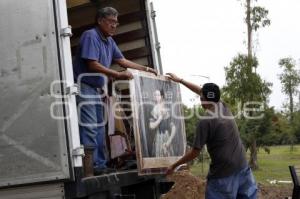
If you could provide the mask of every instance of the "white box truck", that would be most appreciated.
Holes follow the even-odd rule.
[[[152,66],[162,74],[162,70],[155,24],[155,13],[151,2],[147,0],[42,0],[0,0],[0,7],[0,92],[0,199],[26,199],[97,198],[136,198],[151,199],[156,198],[169,187],[169,183],[164,181],[163,176],[139,176],[136,169],[115,172],[110,174],[83,178],[83,161],[84,151],[80,143],[78,127],[77,111],[75,98],[76,90],[73,79],[72,60],[81,33],[94,25],[94,17],[98,8],[106,6],[115,7],[120,13],[119,17],[120,25],[114,38],[126,58],[142,64]]]

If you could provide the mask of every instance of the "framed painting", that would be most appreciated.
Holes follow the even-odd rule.
[[[186,147],[186,138],[184,121],[179,84],[169,80],[164,76],[156,76],[151,73],[147,73],[135,70],[130,70],[135,77],[129,82],[132,113],[135,136],[136,150],[139,172],[141,174],[163,173],[167,167],[184,155]]]

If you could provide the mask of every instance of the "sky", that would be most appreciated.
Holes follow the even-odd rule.
[[[153,0],[156,13],[156,22],[158,31],[158,35],[161,46],[161,53],[163,72],[172,72],[183,78],[198,84],[202,84],[206,82],[213,82],[217,84],[221,87],[225,85],[225,74],[224,67],[229,65],[231,60],[240,53],[246,53],[246,24],[244,23],[245,11],[241,1],[235,0]],[[259,62],[257,71],[261,76],[265,80],[273,83],[269,104],[277,110],[282,109],[282,104],[287,102],[287,97],[282,93],[280,80],[277,75],[282,72],[278,64],[280,58],[291,57],[297,61],[297,69],[300,69],[300,0],[258,0],[257,5],[262,6],[269,10],[268,16],[271,21],[271,25],[265,28],[261,28],[254,35],[255,46],[254,50]],[[181,91],[183,103],[189,106],[199,103],[199,98],[185,87],[181,86]]]

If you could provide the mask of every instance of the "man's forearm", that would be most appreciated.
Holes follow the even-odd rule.
[[[182,84],[194,92],[199,95],[201,94],[201,88],[200,86],[190,82],[183,79],[181,79],[180,82]]]
[[[96,61],[87,61],[88,68],[89,72],[95,73],[99,73],[104,74],[107,76],[117,78],[119,74],[118,72],[105,67]]]
[[[122,66],[122,67],[135,69],[138,70],[147,71],[147,67],[142,65],[138,64],[126,59],[123,59],[116,62]]]
[[[184,164],[192,160],[198,156],[200,152],[200,150],[194,148],[188,152],[180,159],[173,165],[174,169],[180,165]]]

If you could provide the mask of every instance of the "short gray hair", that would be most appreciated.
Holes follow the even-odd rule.
[[[118,12],[115,8],[111,7],[106,7],[99,9],[97,12],[96,18],[96,22],[100,19],[107,18],[105,17],[112,16],[118,16],[119,13]]]

